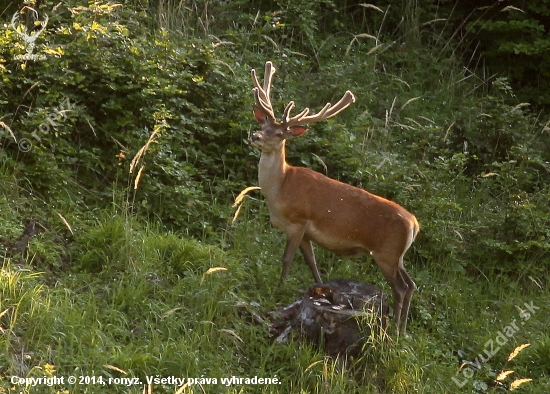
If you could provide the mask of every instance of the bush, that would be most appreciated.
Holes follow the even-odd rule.
[[[17,60],[24,50],[13,32],[2,37],[4,64],[2,70],[4,85],[0,98],[4,102],[2,119],[10,120],[8,126],[18,141],[30,141],[32,148],[23,153],[8,134],[2,141],[11,157],[17,160],[18,171],[24,174],[31,188],[49,199],[60,199],[75,184],[93,192],[80,195],[76,202],[85,210],[86,204],[104,204],[113,198],[112,184],[119,188],[132,187],[127,165],[155,130],[159,135],[158,141],[152,145],[140,188],[131,200],[133,204],[144,207],[144,214],[159,217],[165,224],[184,229],[195,236],[207,235],[225,221],[224,212],[218,211],[199,220],[205,208],[221,197],[226,204],[237,180],[248,179],[242,142],[245,129],[240,122],[243,117],[243,81],[235,77],[235,72],[218,57],[215,45],[208,41],[190,40],[180,44],[165,31],[151,33],[140,25],[146,18],[130,9],[99,3],[88,7],[58,6],[44,34],[45,44],[37,44],[35,51],[48,60],[25,61]]]

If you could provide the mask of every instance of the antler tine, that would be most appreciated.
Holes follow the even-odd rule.
[[[252,69],[252,75],[254,86],[255,86],[254,91],[256,103],[260,106],[273,118],[275,118],[273,109],[270,98],[272,78],[276,70],[271,61],[267,61],[265,66],[264,87],[261,86],[257,77],[256,69]]]
[[[272,80],[273,76],[276,71],[276,69],[273,65],[271,61],[267,61],[265,66],[264,81],[264,86],[263,90],[264,90],[268,99],[270,98]]]
[[[253,88],[256,104],[258,105],[265,111],[274,119],[276,119],[275,118],[272,107],[270,102],[266,102],[264,98],[263,97],[262,89],[257,88]]]
[[[288,104],[285,108],[284,112],[283,119],[284,124],[288,125],[289,123],[294,121],[305,116],[309,113],[309,108],[307,108],[307,107],[294,117],[290,118],[290,113],[294,107],[295,105],[294,101],[292,101],[288,103]]]
[[[352,92],[348,90],[338,102],[334,105],[327,103],[321,111],[314,115],[306,116],[309,112],[309,109],[307,108],[297,115],[291,118],[288,118],[290,111],[294,106],[294,103],[287,105],[285,112],[285,126],[290,127],[299,124],[305,124],[312,123],[333,117],[342,111],[355,101],[355,97]]]

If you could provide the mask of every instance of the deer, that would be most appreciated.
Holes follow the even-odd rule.
[[[282,259],[281,283],[285,281],[296,253],[299,248],[317,283],[322,283],[313,249],[313,243],[337,255],[347,257],[358,257],[370,253],[392,290],[394,303],[394,316],[397,334],[406,334],[406,326],[411,299],[416,286],[404,267],[403,257],[419,233],[419,224],[415,216],[396,203],[357,187],[343,183],[307,168],[288,165],[285,156],[285,144],[287,139],[301,136],[307,129],[307,124],[319,122],[337,115],[355,101],[355,97],[349,89],[335,105],[328,103],[317,113],[310,115],[307,107],[296,115],[290,116],[295,104],[292,100],[286,105],[281,122],[276,120],[271,99],[272,78],[276,70],[271,61],[265,63],[264,85],[260,85],[255,69],[252,69],[254,99],[253,114],[261,126],[261,130],[252,134],[249,139],[252,146],[260,150],[258,180],[261,192],[267,203],[271,224],[286,235],[286,244]]]

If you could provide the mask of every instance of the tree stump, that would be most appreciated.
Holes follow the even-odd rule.
[[[299,338],[304,339],[323,348],[327,354],[333,357],[341,356],[352,357],[358,356],[367,338],[372,334],[379,334],[387,328],[389,307],[387,303],[387,297],[375,286],[356,281],[344,279],[335,279],[322,284],[315,284],[297,301],[274,313],[276,319],[269,326],[270,332],[275,336],[277,342],[282,343],[286,342],[292,333],[297,333]]]

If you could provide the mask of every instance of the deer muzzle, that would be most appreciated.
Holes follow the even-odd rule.
[[[250,136],[250,141],[252,146],[259,148],[261,147],[261,134],[259,133],[255,133]]]

